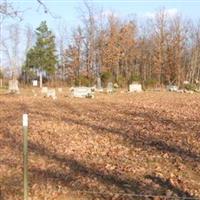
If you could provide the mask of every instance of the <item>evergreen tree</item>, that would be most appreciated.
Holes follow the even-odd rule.
[[[55,55],[56,49],[55,41],[55,37],[51,31],[49,30],[48,29],[46,22],[47,21],[42,21],[40,25],[36,30],[36,34],[37,38],[35,46],[28,51],[26,58],[25,66],[24,67],[25,71],[30,71],[30,69],[40,69],[45,71],[49,74],[50,74],[54,73],[55,69],[55,66],[57,62],[57,56]]]
[[[3,77],[3,73],[0,68],[0,79],[4,78]]]

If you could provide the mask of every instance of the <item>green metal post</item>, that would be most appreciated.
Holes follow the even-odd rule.
[[[27,114],[23,114],[23,145],[24,143],[23,148],[23,157],[24,173],[24,200],[28,200],[28,116]]]

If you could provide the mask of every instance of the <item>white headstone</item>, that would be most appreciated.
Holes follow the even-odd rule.
[[[167,88],[167,90],[173,92],[177,92],[178,91],[178,87],[175,85],[168,85]]]
[[[109,82],[107,86],[107,93],[112,93],[113,91],[113,83],[111,82]]]
[[[47,97],[53,97],[51,98],[56,99],[57,97],[56,98],[56,93],[55,89],[48,89],[47,93]]]
[[[34,87],[38,86],[38,81],[37,80],[33,80],[32,83]]]
[[[43,95],[47,95],[48,89],[48,87],[42,87],[41,92]]]
[[[113,86],[115,89],[119,88],[119,85],[116,83],[115,82]]]
[[[75,87],[72,89],[69,90],[71,91],[73,96],[76,97],[84,98],[85,97],[93,97],[92,93],[92,89],[89,87]]]
[[[129,87],[129,91],[132,92],[141,92],[142,90],[142,85],[137,83],[132,83],[134,84],[130,84]]]
[[[62,88],[58,88],[58,92],[61,93],[63,92],[63,89]]]
[[[98,92],[103,92],[105,90],[102,88],[98,89],[95,90]]]
[[[97,88],[96,86],[97,90],[102,89],[101,82],[101,78],[99,76],[97,79]]]
[[[37,96],[37,94],[35,90],[33,88],[32,92],[35,97]]]
[[[184,85],[188,85],[189,83],[189,81],[184,81],[183,83]]]
[[[185,93],[192,94],[194,93],[194,91],[184,90]]]
[[[18,80],[9,80],[9,92],[12,93],[19,93]]]

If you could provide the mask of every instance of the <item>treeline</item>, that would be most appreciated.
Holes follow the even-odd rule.
[[[192,85],[200,80],[200,28],[199,24],[195,26],[189,20],[185,20],[178,14],[172,17],[167,15],[166,10],[162,9],[158,11],[153,19],[147,20],[143,26],[137,24],[136,20],[132,19],[124,21],[113,14],[105,17],[101,12],[99,16],[88,6],[87,11],[82,25],[73,30],[73,37],[70,43],[66,48],[57,70],[71,83],[78,84],[94,84],[97,77],[101,77],[103,82],[111,81],[116,82],[121,86],[125,86],[133,81],[138,81],[145,85],[149,86],[173,84],[180,86],[185,81],[189,81]]]
[[[64,81],[72,85],[94,85],[99,76],[104,84],[110,81],[118,83],[118,85],[123,87],[134,81],[138,81],[145,86],[159,86],[171,84],[181,86],[186,81],[192,84],[198,83],[200,78],[200,24],[194,24],[191,20],[185,19],[179,14],[172,16],[168,15],[168,13],[164,8],[157,11],[154,17],[143,22],[138,22],[135,17],[124,20],[112,13],[98,12],[86,3],[85,9],[81,18],[81,23],[78,27],[74,28],[68,36],[60,34],[54,36],[52,32],[48,30],[46,23],[42,22],[40,26],[36,31],[36,42],[34,47],[30,48],[27,52],[26,59],[23,66],[22,77],[26,77],[33,78],[38,69],[45,71],[51,79]],[[47,38],[48,34],[51,39]]]

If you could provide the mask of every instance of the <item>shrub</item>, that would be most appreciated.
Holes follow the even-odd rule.
[[[135,82],[141,82],[141,77],[137,75],[132,75],[129,80],[130,83]]]
[[[0,79],[4,78],[3,77],[3,73],[0,69]]]
[[[82,75],[81,76],[80,75],[78,79],[78,76],[75,80],[75,86],[80,86],[78,85],[85,86],[89,87],[91,82],[90,78],[86,76]]]
[[[198,88],[197,87],[195,84],[185,84],[184,86],[183,84],[183,89],[194,91]]]
[[[157,80],[155,79],[147,79],[144,83],[145,87],[148,88],[152,88],[156,87],[157,83]]]
[[[103,85],[105,86],[108,82],[112,80],[112,73],[110,72],[102,72],[101,75],[101,80]]]
[[[124,87],[127,83],[126,78],[124,76],[120,75],[119,75],[117,83],[119,86],[120,87]]]

